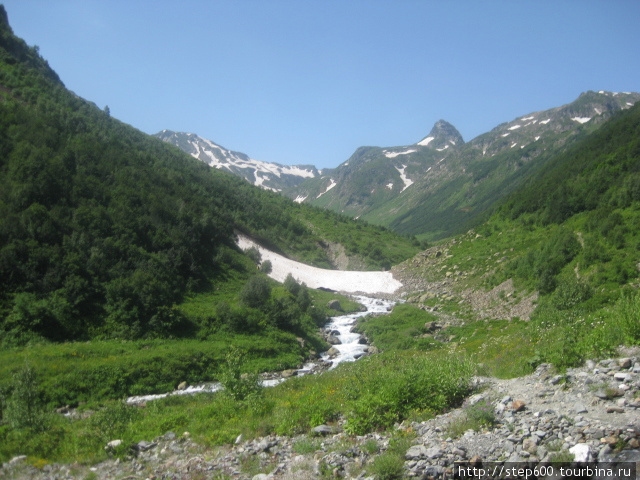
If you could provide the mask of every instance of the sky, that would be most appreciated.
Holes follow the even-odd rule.
[[[39,50],[70,90],[101,107],[108,106],[112,116],[151,135],[165,129],[193,133],[258,160],[283,164],[313,164],[320,168],[336,167],[361,146],[400,146],[419,142],[441,118],[453,124],[467,141],[521,115],[570,103],[586,90],[640,91],[640,0],[181,0],[2,0],[14,33]]]

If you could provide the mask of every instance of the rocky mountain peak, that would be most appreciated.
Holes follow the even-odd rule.
[[[418,145],[425,146],[441,150],[447,148],[464,144],[464,140],[458,130],[450,123],[444,120],[439,120],[434,125],[429,134],[416,144]]]

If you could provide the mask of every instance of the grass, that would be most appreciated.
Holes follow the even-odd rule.
[[[345,429],[348,433],[357,434],[386,429],[416,411],[438,413],[453,405],[459,404],[469,391],[469,380],[473,372],[472,365],[462,359],[435,353],[427,355],[397,354],[382,354],[339,367],[322,375],[294,378],[274,388],[265,388],[257,395],[252,395],[241,401],[223,393],[188,396],[173,396],[151,402],[143,410],[112,399],[93,406],[95,413],[88,418],[74,420],[50,413],[47,428],[38,430],[28,428],[12,429],[6,425],[0,426],[0,460],[5,461],[18,453],[57,462],[95,462],[104,459],[107,454],[102,447],[115,438],[123,440],[123,446],[116,450],[115,455],[125,455],[127,445],[143,440],[150,440],[169,431],[179,433],[188,431],[198,443],[208,446],[230,444],[241,434],[247,439],[273,434],[286,435],[305,434],[319,424],[330,424],[341,418],[347,418]],[[314,439],[306,443],[300,443],[295,447],[302,450],[312,450]]]
[[[363,334],[382,350],[421,350],[426,351],[437,347],[441,343],[426,335],[428,331],[424,324],[437,320],[435,316],[409,304],[397,304],[390,314],[382,316],[368,316],[359,320],[356,331]]]
[[[483,399],[478,402],[464,408],[459,416],[449,422],[448,429],[449,435],[457,438],[469,430],[479,431],[483,428],[490,427],[496,423],[496,419],[492,403],[485,399]]]

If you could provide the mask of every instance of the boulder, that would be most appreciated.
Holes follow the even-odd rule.
[[[340,303],[339,300],[335,299],[330,301],[329,301],[327,305],[328,308],[336,311],[343,312],[343,308],[342,308]]]
[[[323,424],[315,427],[312,429],[312,433],[318,435],[331,435],[337,432],[338,428]]]
[[[113,450],[120,446],[123,443],[122,440],[118,439],[108,442],[106,446],[105,445],[105,450]]]
[[[583,443],[579,443],[569,449],[569,452],[574,455],[574,461],[579,463],[591,461],[591,454],[590,445]]]
[[[427,457],[427,448],[423,445],[414,445],[407,450],[405,457],[408,460],[414,460],[423,458]]]

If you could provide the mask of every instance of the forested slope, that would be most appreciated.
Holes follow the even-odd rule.
[[[0,328],[23,341],[33,336],[56,340],[114,337],[134,338],[148,334],[164,336],[179,326],[171,306],[181,301],[186,293],[201,290],[237,267],[228,255],[235,247],[234,230],[240,230],[287,254],[325,266],[331,265],[321,244],[326,238],[364,229],[367,243],[359,249],[369,254],[371,268],[405,259],[416,250],[409,240],[393,236],[396,247],[387,254],[379,247],[390,240],[383,230],[325,215],[251,186],[237,178],[207,166],[178,150],[111,117],[107,106],[103,110],[68,91],[36,49],[14,35],[1,8],[0,23],[0,234]],[[331,225],[325,235],[322,226],[309,223],[315,218]],[[354,241],[351,250],[358,249],[359,241]]]

